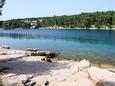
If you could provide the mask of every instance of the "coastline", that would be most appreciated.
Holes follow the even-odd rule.
[[[61,30],[65,29],[63,30],[71,30],[69,29],[78,30],[113,30],[114,32],[115,28],[110,28],[112,29],[108,28],[98,28],[94,27],[93,29],[93,27],[89,28],[78,28],[80,27],[74,28],[70,28],[58,27],[41,27],[38,29],[46,29],[47,31],[47,29],[51,30],[49,29],[54,30],[59,30],[57,29]],[[31,27],[31,29],[32,29],[32,28]],[[36,27],[36,29],[37,29],[37,28]]]
[[[102,30],[103,31],[104,30],[115,31],[115,28],[110,28],[112,29],[108,28],[102,28],[104,27],[99,28],[95,28],[97,27],[93,28],[78,28],[80,27],[75,28],[71,28],[57,27],[42,27],[38,28],[30,28],[26,29],[22,28],[8,29],[6,29],[0,28],[0,30],[20,30],[21,29],[25,30],[34,29],[32,30],[36,29],[47,30]]]
[[[25,50],[19,50],[13,49],[7,46],[1,48],[0,46],[0,67],[0,71],[1,69],[0,76],[1,80],[2,78],[2,83],[6,86],[21,86],[29,84],[35,84],[32,86],[43,86],[46,84],[50,84],[45,86],[75,86],[73,85],[80,86],[115,86],[115,68],[100,68],[93,65],[87,60],[76,61],[70,60],[64,60],[66,59],[61,60],[55,59],[50,59],[53,61],[51,62],[44,61],[41,59],[46,58],[48,57],[44,56],[31,56],[27,55],[27,51]],[[30,80],[29,81],[29,82],[26,81]]]

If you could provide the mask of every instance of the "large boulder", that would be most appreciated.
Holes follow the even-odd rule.
[[[26,50],[28,55],[33,56],[46,56],[47,58],[51,58],[55,57],[55,52],[47,51],[42,51],[35,49],[28,49]]]
[[[31,56],[46,56],[46,52],[42,51],[39,51],[35,52],[31,52]]]
[[[91,64],[88,60],[84,59],[85,60],[81,60],[78,64],[78,67],[80,70],[89,68],[91,65]]]
[[[91,80],[95,82],[97,86],[115,86],[115,73],[109,71],[105,69],[101,69],[97,67],[92,67],[88,68],[88,73]]]
[[[37,50],[39,49],[33,48],[35,49],[31,48],[27,48],[26,51],[35,52],[39,51]]]

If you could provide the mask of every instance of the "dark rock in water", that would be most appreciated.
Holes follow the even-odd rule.
[[[55,53],[54,52],[46,51],[33,51],[29,52],[31,56],[48,56],[46,57],[51,58],[55,57]]]
[[[49,86],[49,81],[47,81],[43,84],[46,86]]]
[[[41,51],[37,49],[33,49],[29,48],[25,50],[28,51],[25,53],[31,56],[48,56],[46,57],[51,58],[55,57],[55,52],[47,51]]]
[[[1,47],[5,49],[10,49],[10,47],[6,45],[2,45]]]
[[[51,62],[52,62],[52,59],[50,58],[44,58],[40,60],[44,61]]]
[[[46,61],[46,58],[43,58],[40,60],[45,61]]]
[[[48,58],[52,58],[55,57],[55,52],[46,52]]]
[[[38,54],[36,55],[41,56],[46,56],[46,52],[42,51],[40,51],[36,53]]]
[[[37,49],[27,48],[26,51],[37,52],[39,50]]]
[[[47,63],[48,62],[52,62],[51,58],[46,58]]]

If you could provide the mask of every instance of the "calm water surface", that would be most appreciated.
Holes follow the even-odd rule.
[[[13,47],[14,48],[24,49],[27,48],[37,48],[45,50],[51,50],[55,51],[60,52],[59,56],[57,57],[64,58],[75,58],[73,59],[85,58],[95,62],[106,63],[110,63],[115,65],[115,31],[94,30],[0,30],[0,45],[8,45]]]

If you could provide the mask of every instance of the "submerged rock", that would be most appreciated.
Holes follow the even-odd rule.
[[[48,57],[40,59],[43,61],[52,62],[52,59],[50,58],[46,58]]]
[[[47,58],[51,58],[55,57],[55,52],[46,51],[48,52],[46,52]]]
[[[46,61],[46,58],[43,58],[40,60],[45,61]]]
[[[10,47],[6,45],[2,45],[1,48],[8,49],[10,49]]]
[[[36,52],[31,52],[31,56],[46,56],[46,53],[43,51],[40,51]]]
[[[34,50],[30,50],[26,52],[28,55],[33,56],[46,56],[47,58],[51,58],[55,57],[55,52],[45,51],[40,51]]]
[[[37,52],[39,50],[35,48],[36,49],[31,48],[27,48],[26,51]]]

